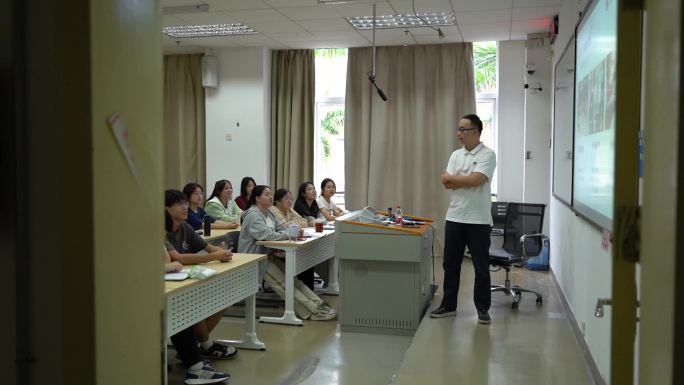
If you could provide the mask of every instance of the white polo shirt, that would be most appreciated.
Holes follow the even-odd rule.
[[[486,176],[486,182],[478,187],[467,187],[451,190],[451,201],[445,217],[447,221],[471,224],[487,224],[492,225],[491,208],[491,181],[496,165],[496,154],[482,143],[480,143],[472,151],[467,151],[464,147],[453,152],[448,162],[446,170],[453,175],[469,175],[477,171]]]

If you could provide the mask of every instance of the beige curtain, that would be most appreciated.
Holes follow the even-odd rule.
[[[313,166],[314,162],[313,149],[314,138],[315,72],[314,50],[281,50],[274,51],[272,56],[271,119],[271,185],[274,189],[284,187],[295,191],[300,183],[313,178]]]
[[[208,188],[205,184],[206,170],[205,143],[205,94],[202,83],[201,53],[192,55],[164,55],[164,156],[165,184],[166,188],[182,189],[187,182],[196,182]]]
[[[345,204],[350,209],[357,209],[368,205],[384,210],[391,206],[401,205],[405,215],[418,215],[435,219],[435,254],[442,255],[444,219],[450,196],[440,183],[440,177],[446,166],[450,155],[458,146],[456,127],[461,116],[476,112],[471,43],[398,47],[378,47],[376,58],[377,83],[389,98],[387,102],[382,101],[370,84],[367,74],[372,69],[372,48],[349,48],[345,109]]]

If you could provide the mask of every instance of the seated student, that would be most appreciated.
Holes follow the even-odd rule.
[[[301,227],[311,227],[314,225],[313,220],[308,220],[304,218],[296,211],[292,208],[293,198],[291,192],[286,189],[278,189],[275,194],[275,205],[270,208],[276,217],[287,224],[291,223],[295,223]],[[306,270],[297,275],[297,278],[303,282],[310,290],[314,290],[315,269],[313,267]],[[314,189],[314,198],[315,196],[315,187]]]
[[[300,228],[311,227],[313,223],[309,224],[309,222],[293,209],[293,203],[294,199],[291,192],[288,189],[282,188],[276,191],[274,195],[274,205],[268,209],[274,214],[277,219],[286,224],[297,224]]]
[[[289,238],[287,225],[276,218],[269,208],[273,205],[273,197],[270,187],[261,185],[255,187],[248,203],[248,209],[243,213],[242,224],[238,247],[238,252],[245,253],[267,254],[267,249],[257,244],[257,241],[266,240],[283,240]],[[302,283],[295,278],[294,305],[296,314],[303,319],[320,320],[328,320],[336,317],[337,312]],[[260,277],[273,288],[276,293],[283,297],[285,293],[284,286],[283,263],[275,256],[269,253],[269,261],[264,264],[260,264]]]
[[[229,262],[232,258],[232,252],[217,246],[210,245],[205,241],[185,222],[187,218],[188,204],[183,193],[177,190],[166,190],[165,194],[166,238],[165,247],[169,254],[172,261],[177,261],[184,265],[191,265],[214,261]],[[196,324],[193,328],[196,336],[200,343],[202,354],[208,358],[225,359],[233,358],[237,353],[237,349],[232,346],[223,345],[209,339],[209,335],[221,319],[223,310]],[[206,252],[201,254],[202,250]]]
[[[183,193],[189,203],[188,218],[186,221],[194,230],[198,230],[202,229],[204,220],[207,215],[206,211],[202,206],[204,199],[204,190],[201,185],[192,182],[185,185],[183,189]],[[218,220],[210,216],[211,220],[211,228],[216,229],[235,229],[240,225],[236,222],[227,223],[221,220]]]
[[[235,201],[232,200],[232,184],[227,180],[220,180],[215,183],[214,190],[205,204],[205,208],[208,215],[217,220],[229,223],[234,223],[239,224],[240,217],[242,213],[242,209],[239,208]]]
[[[237,205],[243,210],[246,210],[248,202],[253,189],[257,185],[252,177],[247,176],[242,179],[240,189],[240,196],[236,200]]]
[[[299,186],[297,198],[293,209],[304,218],[305,218],[311,226],[313,222],[318,219],[324,219],[322,214],[316,201],[316,189],[312,182],[304,182]]]
[[[170,337],[171,341],[175,348],[180,358],[187,370],[185,381],[186,384],[209,384],[227,381],[232,377],[227,373],[219,372],[203,360],[200,348],[192,326],[181,331]],[[180,271],[184,266],[176,261],[172,262],[168,253],[165,248],[165,272],[167,273]]]
[[[334,222],[335,218],[343,215],[343,211],[333,202],[332,203],[332,198],[336,192],[336,186],[334,181],[329,178],[325,178],[321,184],[321,195],[317,199],[317,203],[320,210],[323,215],[328,222]]]

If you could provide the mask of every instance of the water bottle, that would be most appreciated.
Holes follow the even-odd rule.
[[[388,211],[388,218],[386,218],[390,221],[394,221],[394,218],[392,214],[392,207],[390,207],[386,210]]]
[[[403,222],[402,210],[400,206],[398,204],[395,210],[395,223],[398,224],[402,224]]]
[[[211,234],[211,217],[207,215],[203,218],[204,232],[204,236],[210,236]]]

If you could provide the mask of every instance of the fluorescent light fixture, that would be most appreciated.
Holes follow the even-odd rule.
[[[165,15],[182,14],[204,12],[208,12],[210,7],[209,4],[203,3],[195,4],[179,6],[172,6],[162,7],[162,14]]]
[[[258,33],[246,25],[241,23],[236,23],[234,24],[219,24],[207,25],[185,26],[180,26],[166,27],[162,28],[162,32],[167,35],[176,38],[201,37],[220,36],[241,35],[254,34]]]
[[[446,26],[455,25],[455,18],[453,12],[448,13],[442,12],[440,13],[418,13],[419,18],[414,14],[409,14],[387,15],[376,16],[376,29],[398,29],[433,26]],[[359,30],[367,30],[373,28],[373,16],[358,16],[345,18],[355,28]]]

